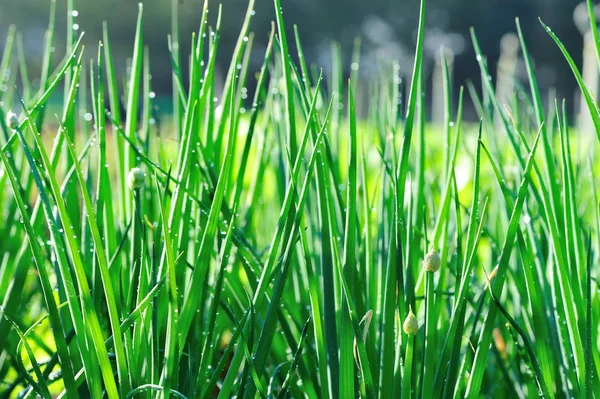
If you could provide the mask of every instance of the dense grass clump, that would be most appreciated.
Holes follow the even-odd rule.
[[[482,121],[478,124],[462,124],[463,92],[453,93],[446,63],[444,92],[445,121],[441,127],[425,124],[423,53],[425,5],[422,1],[413,71],[384,63],[367,87],[360,78],[360,46],[356,47],[349,82],[343,82],[343,62],[335,55],[329,80],[303,59],[300,28],[287,38],[280,0],[274,0],[276,20],[260,71],[251,71],[253,0],[248,9],[220,95],[215,84],[215,62],[219,47],[221,7],[213,27],[207,25],[208,0],[190,50],[178,48],[177,1],[173,1],[173,31],[169,39],[173,77],[173,115],[156,115],[148,53],[143,41],[143,9],[140,4],[134,50],[125,84],[116,79],[108,28],[92,62],[75,36],[68,41],[67,55],[53,71],[54,2],[46,38],[39,88],[30,83],[18,34],[11,28],[0,66],[5,91],[0,93],[0,215],[0,397],[212,398],[297,397],[323,398],[552,397],[598,398],[600,393],[600,300],[597,261],[600,248],[600,215],[593,133],[573,130],[561,102],[553,100],[544,108],[524,38],[519,39],[529,78],[525,89],[518,85],[511,104],[500,103],[474,32],[473,41],[482,74],[482,92],[468,90]],[[600,138],[600,111],[568,53],[550,29],[540,25],[559,46],[577,78]],[[48,99],[64,87],[64,101],[58,116],[49,113]],[[407,98],[399,106],[400,75],[408,77]],[[253,99],[247,99],[247,86],[257,87]],[[600,52],[596,22],[591,25]],[[120,96],[125,99],[126,114],[121,113]]]

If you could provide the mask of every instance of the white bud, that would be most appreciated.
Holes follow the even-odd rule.
[[[405,320],[403,324],[403,328],[404,332],[408,335],[416,335],[418,331],[419,327],[417,319],[411,309]]]
[[[127,180],[128,185],[131,190],[135,190],[140,189],[144,186],[146,177],[145,172],[140,168],[136,167],[131,169],[128,175]]]
[[[6,119],[6,123],[9,128],[13,130],[17,129],[19,125],[19,121],[17,115],[10,111],[7,114]]]
[[[423,267],[426,272],[435,272],[439,270],[441,263],[440,257],[438,253],[433,249],[426,254],[422,264]]]

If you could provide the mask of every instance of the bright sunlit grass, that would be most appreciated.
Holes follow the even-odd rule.
[[[0,68],[8,90],[0,92],[0,303],[0,397],[212,398],[297,397],[320,398],[557,397],[598,398],[600,393],[600,300],[597,261],[600,248],[600,205],[595,174],[600,166],[594,155],[600,133],[600,110],[567,51],[548,27],[548,45],[555,41],[572,68],[589,107],[597,135],[575,132],[559,99],[544,107],[518,20],[517,27],[529,79],[526,93],[518,90],[511,105],[500,104],[474,31],[471,36],[483,78],[481,94],[472,89],[453,93],[446,63],[444,92],[445,122],[441,127],[425,124],[423,53],[426,11],[422,0],[414,68],[408,72],[408,96],[399,107],[398,67],[384,63],[366,91],[360,72],[360,48],[356,46],[350,80],[344,82],[341,56],[334,51],[331,76],[324,78],[319,66],[307,65],[301,45],[302,26],[287,31],[280,0],[274,0],[274,24],[261,70],[250,70],[254,0],[250,0],[221,94],[216,90],[215,73],[223,8],[210,4],[211,15],[219,13],[214,26],[207,25],[208,0],[190,49],[178,48],[177,1],[173,1],[173,28],[168,40],[173,74],[173,114],[156,115],[149,58],[143,39],[143,8],[141,4],[130,70],[124,84],[116,74],[107,25],[97,54],[86,53],[75,35],[68,40],[67,58],[53,61],[55,2],[51,6],[39,88],[30,82],[17,30],[10,28]],[[481,123],[462,122],[464,102],[473,101]],[[49,106],[50,97],[64,89],[62,107]],[[591,21],[600,59],[600,44],[595,22]],[[73,25],[73,1],[69,1],[68,24]],[[121,115],[119,97],[124,97],[126,113]],[[369,105],[363,117],[356,102]],[[257,88],[253,98],[248,98],[247,86]]]

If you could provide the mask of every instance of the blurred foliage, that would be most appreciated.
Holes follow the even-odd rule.
[[[442,44],[453,48],[457,54],[455,61],[455,85],[461,85],[468,79],[478,80],[479,73],[467,30],[473,25],[483,46],[486,50],[490,69],[494,71],[498,60],[500,39],[504,33],[515,31],[514,17],[520,17],[525,35],[531,45],[530,52],[535,60],[542,91],[555,87],[558,98],[574,99],[575,85],[567,66],[537,21],[538,16],[553,29],[573,52],[577,62],[581,64],[582,36],[573,22],[573,10],[580,0],[431,0],[428,4],[425,75],[430,76],[434,57]],[[363,59],[373,60],[360,73],[374,73],[377,58],[387,57],[399,60],[403,71],[410,71],[416,31],[418,8],[413,0],[282,0],[289,29],[295,24],[299,26],[307,58],[327,72],[331,57],[331,45],[333,41],[340,43],[348,72],[353,41],[359,35],[362,39]],[[85,31],[85,43],[90,58],[96,51],[96,46],[102,35],[102,21],[107,21],[113,43],[117,72],[122,75],[126,68],[126,58],[131,57],[138,1],[126,0],[75,0],[79,30]],[[50,0],[0,0],[0,48],[4,46],[3,39],[10,24],[16,24],[23,36],[25,50],[34,76],[40,67],[44,33],[48,22]],[[157,61],[168,57],[167,38],[171,28],[171,0],[149,0],[145,2],[144,40],[152,50],[150,54],[154,87],[158,94],[169,94],[171,85],[170,63]],[[224,55],[229,54],[235,42],[247,4],[247,0],[223,0],[223,30],[221,42],[221,64],[225,63]],[[258,0],[252,29],[255,33],[255,48],[252,63],[256,68],[260,65],[271,22],[274,18],[273,2],[269,0]],[[190,46],[191,31],[197,31],[203,0],[179,0],[180,44],[185,50]],[[56,61],[64,54],[66,0],[57,0]],[[214,23],[216,13],[214,5],[210,20]]]

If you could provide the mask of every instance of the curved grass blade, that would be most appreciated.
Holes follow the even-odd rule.
[[[598,139],[600,140],[600,111],[593,98],[589,88],[586,85],[573,59],[560,40],[547,25],[543,23],[540,18],[540,23],[559,48],[572,71],[575,78],[583,94],[587,104]]]
[[[108,309],[109,320],[113,334],[114,347],[116,358],[117,369],[120,385],[120,389],[122,393],[129,391],[130,382],[124,344],[120,332],[120,316],[116,295],[117,291],[113,286],[109,269],[109,265],[103,242],[102,236],[99,229],[89,191],[78,161],[73,144],[63,126],[62,126],[61,133],[64,137],[75,168],[75,172],[79,183],[89,227],[91,231],[102,284]]]
[[[492,288],[495,292],[499,292],[503,288],[505,279],[508,269],[508,263],[514,243],[525,198],[527,193],[530,180],[530,171],[533,163],[533,159],[541,133],[541,129],[537,135],[528,157],[522,180],[519,188],[517,200],[513,208],[509,224],[509,229],[503,245],[498,265],[498,270],[492,284]],[[480,394],[481,383],[487,363],[487,356],[489,352],[494,324],[498,309],[494,304],[489,309],[484,321],[483,327],[480,334],[470,379],[467,386],[466,397],[471,398],[475,397]]]
[[[75,398],[76,392],[72,365],[58,308],[55,301],[53,288],[50,281],[50,277],[46,269],[42,248],[39,246],[36,233],[32,226],[22,197],[19,183],[14,170],[11,165],[7,160],[3,151],[0,151],[0,156],[12,187],[15,200],[21,213],[24,228],[27,234],[30,247],[34,258],[40,281],[44,298],[48,311],[58,355],[60,360],[63,379],[69,398]]]
[[[42,162],[41,168],[46,171],[48,188],[43,184],[39,174],[36,183],[40,191],[46,196],[45,203],[47,221],[55,237],[53,242],[57,243],[61,235],[54,220],[47,212],[53,213],[47,194],[51,195],[57,208],[64,234],[62,236],[65,240],[68,251],[72,260],[78,285],[82,296],[82,306],[86,321],[85,325],[78,311],[75,311],[75,306],[81,306],[72,304],[70,310],[75,319],[77,334],[87,334],[93,343],[97,358],[104,380],[108,397],[112,399],[118,397],[118,391],[105,345],[97,313],[94,308],[87,279],[75,233],[56,179],[52,165],[29,113],[23,103],[23,108],[32,130],[35,143]],[[15,129],[18,135],[28,159],[34,175],[38,174],[37,168],[24,137],[20,129]],[[56,249],[63,267],[68,267],[64,248],[61,243]],[[74,290],[74,284],[70,276],[71,270],[64,270],[62,276],[67,286],[71,285],[70,290]],[[80,344],[80,351],[86,346]],[[86,362],[91,362],[92,358],[88,358]],[[68,296],[75,296],[72,292]],[[81,340],[84,335],[80,335]]]

